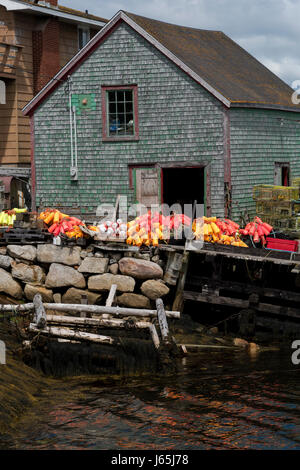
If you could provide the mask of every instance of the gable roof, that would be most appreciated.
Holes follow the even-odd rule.
[[[78,67],[119,24],[123,21],[131,27],[219,100],[227,107],[256,107],[286,110],[300,112],[300,105],[293,104],[291,98],[294,91],[284,82],[221,31],[202,30],[166,23],[136,15],[128,12],[119,11],[86,46],[73,57],[60,71],[23,109],[25,115],[30,114],[55,87]]]

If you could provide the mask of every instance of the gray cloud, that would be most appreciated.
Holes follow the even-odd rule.
[[[79,9],[88,9],[90,13],[109,19],[120,9],[148,17],[172,23],[203,29],[221,30],[238,43],[287,83],[291,84],[293,80],[300,79],[300,62],[299,57],[300,31],[299,22],[300,0],[154,0],[150,2],[145,0],[123,0],[100,1],[96,3],[91,0],[85,0],[83,8],[81,0],[65,0],[61,3],[67,6]]]

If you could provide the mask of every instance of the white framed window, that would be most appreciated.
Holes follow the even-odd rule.
[[[90,38],[90,29],[87,27],[78,26],[78,48],[81,49],[89,42]]]

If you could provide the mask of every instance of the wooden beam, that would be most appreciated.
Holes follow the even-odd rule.
[[[215,345],[205,344],[179,344],[179,346],[184,346],[189,349],[232,349],[230,350],[234,349],[236,350],[241,349],[241,348],[234,346]]]
[[[91,318],[81,317],[77,317],[58,315],[47,315],[47,322],[54,324],[61,324],[73,326],[89,327],[87,326],[96,327],[110,327],[121,328],[126,325],[126,320],[116,319]],[[150,322],[139,321],[134,324],[138,328],[149,328]]]
[[[56,303],[44,303],[44,308],[51,310],[62,311],[79,312],[84,311],[93,314],[98,314],[109,313],[113,315],[120,316],[128,316],[157,317],[157,311],[148,309],[141,309],[122,307],[112,307],[93,305],[70,304]],[[180,318],[180,311],[166,311],[166,316],[172,318]]]
[[[36,333],[44,334],[48,336],[67,339],[71,340],[92,342],[97,343],[112,345],[116,344],[116,342],[113,338],[106,336],[98,335],[90,333],[79,331],[74,331],[70,329],[57,327],[38,328],[37,324],[31,323],[29,327],[29,331]]]
[[[164,343],[168,343],[169,341],[169,330],[166,315],[164,308],[164,305],[162,299],[158,298],[160,299],[156,299],[156,303],[158,320],[159,325],[162,338],[162,339]]]
[[[34,310],[34,304],[32,303],[28,303],[26,304],[5,304],[7,305],[1,304],[0,307],[0,312],[21,312],[30,311]]]
[[[196,254],[208,254],[212,256],[221,255],[228,258],[243,260],[263,262],[273,262],[274,264],[289,265],[300,265],[300,257],[299,253],[292,253],[286,252],[286,253],[264,249],[254,248],[224,247],[220,245],[212,245],[212,247],[208,247],[209,243],[205,243],[203,248],[192,252]],[[158,248],[163,251],[176,251],[180,252],[184,251],[184,246],[175,246],[171,245],[169,246],[159,245]],[[292,254],[292,259],[290,259]]]
[[[238,299],[213,295],[203,294],[195,292],[185,291],[184,294],[184,299],[196,301],[211,304],[213,304],[234,307],[242,309],[249,307],[249,301],[247,300]],[[255,311],[278,315],[285,317],[291,317],[295,318],[300,319],[300,309],[293,308],[264,303],[258,303]]]
[[[157,349],[159,348],[160,344],[159,335],[158,337],[157,331],[155,327],[156,326],[151,323],[150,322],[149,328],[151,337],[155,347]]]
[[[213,289],[218,289],[227,290],[231,292],[242,293],[246,294],[256,293],[263,297],[278,298],[278,300],[283,300],[287,301],[300,302],[300,293],[272,288],[268,288],[260,286],[255,286],[251,284],[242,283],[223,280],[213,280],[210,278],[198,276],[193,276],[190,280],[190,284],[197,286],[202,285],[207,285]]]
[[[51,315],[47,315],[47,322],[54,324],[60,324],[66,326],[89,327],[89,326],[93,327],[126,328],[126,320],[100,318],[102,319],[75,317],[65,316]],[[155,327],[152,323],[143,321],[137,321],[134,326],[139,329],[148,329],[153,342],[156,349],[158,349],[160,345],[160,341]]]
[[[182,260],[182,264],[178,281],[176,293],[172,308],[177,311],[177,310],[181,312],[183,308],[183,300],[184,302],[183,294],[188,267],[189,257],[189,252],[184,251],[183,257]]]

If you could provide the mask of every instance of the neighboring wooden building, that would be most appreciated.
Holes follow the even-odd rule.
[[[99,203],[114,203],[117,194],[127,195],[129,204],[137,201],[145,204],[199,201],[204,203],[207,214],[236,217],[246,208],[253,213],[252,185],[262,183],[273,183],[281,178],[287,184],[291,177],[300,176],[300,106],[292,103],[292,89],[222,32],[200,30],[168,24],[120,11],[111,20],[46,86],[22,111],[31,117],[33,133],[32,169],[35,174],[34,198],[38,209],[47,206],[63,207],[66,211],[77,208],[84,214],[94,213]]]
[[[106,24],[107,20],[82,12],[63,7],[57,4],[57,0],[50,0],[46,2],[35,1],[1,0],[0,5],[0,178],[4,167],[30,167],[31,152],[30,135],[30,120],[22,114],[22,109],[25,105],[59,70],[70,59]]]

